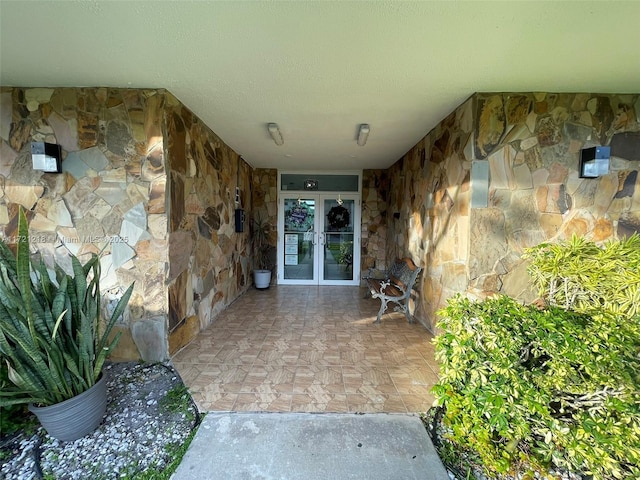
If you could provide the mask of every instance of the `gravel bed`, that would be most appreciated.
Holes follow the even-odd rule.
[[[196,406],[184,389],[184,385],[177,372],[168,364],[144,364],[132,362],[106,364],[108,405],[103,423],[91,434],[72,442],[62,442],[51,437],[40,427],[33,436],[19,435],[3,446],[3,450],[10,450],[11,454],[8,459],[0,460],[0,479],[13,480],[26,480],[46,478],[54,478],[58,480],[102,480],[124,478],[134,478],[140,472],[161,472],[174,460],[169,453],[185,443],[191,433],[199,424],[200,415]],[[168,403],[171,398],[172,404],[179,406],[172,408]]]

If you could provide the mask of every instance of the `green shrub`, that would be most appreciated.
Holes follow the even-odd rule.
[[[525,251],[525,258],[532,260],[528,271],[541,296],[550,304],[577,311],[589,311],[602,308],[608,311],[630,317],[640,313],[640,236],[635,234],[629,238],[607,242],[601,248],[592,242],[575,236],[569,241],[556,244],[544,243]]]
[[[440,380],[433,389],[438,404],[446,408],[444,421],[449,431],[449,439],[463,448],[475,450],[488,474],[512,472],[526,468],[543,472],[552,467],[589,475],[596,479],[639,479],[640,472],[640,319],[629,320],[626,316],[607,313],[577,313],[554,307],[542,310],[522,305],[505,296],[480,302],[472,302],[459,296],[450,300],[447,307],[440,311],[439,327],[445,332],[436,338],[436,355],[441,367]]]
[[[56,280],[52,279],[42,259],[38,261],[30,257],[28,224],[25,213],[20,209],[18,219],[18,240],[15,254],[4,241],[0,239],[0,361],[8,374],[0,377],[0,406],[34,403],[47,406],[69,399],[89,389],[100,377],[104,361],[118,342],[119,334],[109,340],[110,332],[127,305],[133,289],[132,283],[114,309],[110,319],[101,319],[100,260],[95,254],[83,265],[75,256],[71,256],[73,275],[66,274],[59,265],[55,265]]]

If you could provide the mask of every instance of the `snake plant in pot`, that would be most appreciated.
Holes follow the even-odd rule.
[[[29,248],[29,236],[26,216],[22,208],[19,213],[16,255],[4,241],[0,241],[0,358],[9,374],[0,389],[0,407],[27,403],[50,435],[64,441],[75,440],[93,431],[101,422],[106,409],[106,386],[102,368],[106,358],[115,347],[120,335],[111,336],[112,328],[125,309],[133,290],[133,283],[121,298],[108,321],[101,321],[100,292],[100,258],[95,254],[83,265],[75,256],[71,256],[73,274],[69,275],[58,265],[54,265],[55,273],[50,273],[42,260],[31,259]]]

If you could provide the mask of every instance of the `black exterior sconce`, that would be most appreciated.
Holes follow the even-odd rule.
[[[579,171],[579,178],[596,178],[609,172],[610,146],[597,146],[595,147],[582,149],[580,154]]]

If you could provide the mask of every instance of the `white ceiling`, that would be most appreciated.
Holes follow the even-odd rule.
[[[300,1],[287,2],[205,1],[0,1],[0,84],[7,86],[97,86],[167,88],[253,166],[292,169],[341,169],[384,168],[394,163],[465,99],[477,91],[531,91],[627,93],[640,91],[640,1],[435,1],[413,2],[375,1],[348,2]],[[267,133],[267,122],[279,123],[285,144],[277,147]],[[365,147],[356,146],[357,125],[368,122],[372,129]]]

